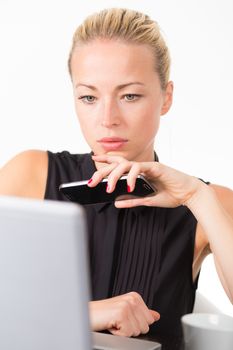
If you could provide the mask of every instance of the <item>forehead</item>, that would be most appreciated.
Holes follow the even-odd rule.
[[[152,49],[145,45],[134,44],[116,40],[102,40],[98,39],[86,44],[80,44],[74,49],[71,61],[72,74],[73,80],[88,79],[97,80],[102,80],[107,77],[109,82],[109,80],[118,78],[119,80],[126,79],[140,79],[144,81],[152,79],[152,76],[156,76],[155,67],[155,60],[153,56]]]

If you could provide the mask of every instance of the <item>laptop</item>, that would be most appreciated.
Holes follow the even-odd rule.
[[[104,350],[123,349],[146,350],[161,349],[160,344],[144,340],[122,337],[96,332],[91,332],[88,311],[88,302],[90,298],[89,268],[88,263],[85,214],[82,207],[73,203],[44,200],[25,199],[16,197],[0,196],[0,349],[15,350],[62,350],[66,349],[73,350],[100,349]]]

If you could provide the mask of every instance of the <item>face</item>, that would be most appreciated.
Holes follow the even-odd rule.
[[[159,78],[154,69],[154,60],[151,50],[144,45],[127,44],[121,41],[98,39],[90,43],[78,46],[73,53],[71,64],[76,111],[83,134],[92,151],[97,155],[105,154],[120,155],[129,160],[140,161],[152,161],[154,157],[154,140],[159,127],[160,116],[166,113],[170,107],[172,99],[172,82],[168,83],[166,91],[161,90]]]

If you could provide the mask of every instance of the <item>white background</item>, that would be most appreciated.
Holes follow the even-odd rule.
[[[233,112],[232,102],[233,88],[233,0],[201,0],[189,1],[185,0],[103,1],[87,1],[63,0],[59,1],[7,0],[0,0],[0,167],[15,154],[26,149],[49,149],[53,151],[67,150],[78,153],[90,151],[82,137],[74,111],[72,91],[67,69],[67,60],[73,33],[77,26],[85,17],[95,11],[108,7],[127,7],[143,11],[158,21],[170,48],[172,59],[172,68],[171,77],[175,84],[174,103],[170,112],[162,118],[161,127],[157,138],[156,147],[161,162],[214,183],[220,184],[233,188],[233,168],[232,164]],[[225,312],[233,316],[233,307],[224,294],[214,270],[212,257],[208,257],[203,266],[199,286],[199,290]]]

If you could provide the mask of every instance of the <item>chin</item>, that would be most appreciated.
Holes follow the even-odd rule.
[[[96,155],[105,155],[116,156],[120,156],[128,160],[129,160],[129,156],[130,156],[128,151],[114,150],[107,151],[107,150],[100,149],[96,149],[92,148],[92,150],[95,156]]]

